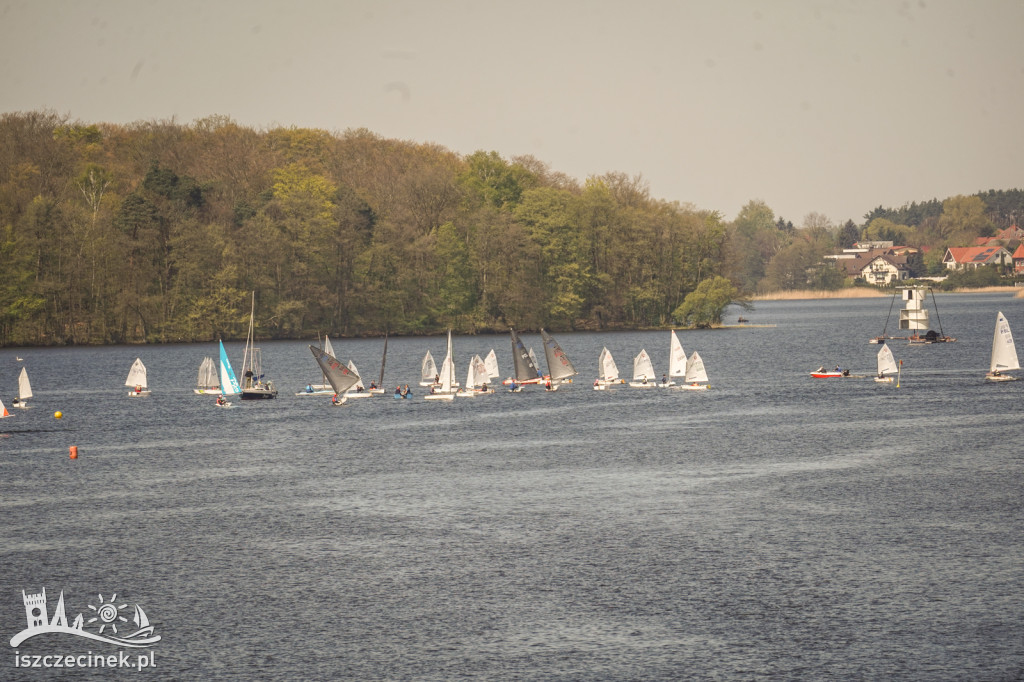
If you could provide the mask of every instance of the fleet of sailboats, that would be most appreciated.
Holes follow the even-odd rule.
[[[1019,361],[1009,324],[1001,310],[997,315],[990,358],[990,368],[985,378],[990,381],[1012,381],[1018,378],[1007,374],[1003,372],[1020,369]]]
[[[134,397],[142,397],[151,395],[148,385],[146,368],[140,358],[136,358],[128,374],[125,384],[133,389],[128,395]]]

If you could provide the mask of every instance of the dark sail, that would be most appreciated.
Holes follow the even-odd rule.
[[[525,348],[514,329],[510,329],[515,379],[518,381],[535,381],[543,376],[531,359],[528,352]]]
[[[561,380],[578,374],[571,362],[556,341],[542,328],[540,331],[543,341],[546,359],[549,371],[550,378],[553,380]]]
[[[334,391],[340,395],[357,384],[360,377],[335,358],[317,347],[310,345],[309,348]]]

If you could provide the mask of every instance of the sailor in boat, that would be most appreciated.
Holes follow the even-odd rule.
[[[661,382],[663,384],[667,384],[668,382],[667,375],[665,374],[664,373]]]
[[[547,379],[545,383],[545,389],[549,391],[552,390],[552,385],[550,379]]]
[[[309,393],[313,393],[315,391],[314,390],[311,384],[308,384],[305,388],[305,392]]]
[[[339,402],[339,398],[337,393],[332,394],[332,404],[336,405],[340,404]]]
[[[135,392],[137,393],[141,393],[142,391],[142,386],[140,385],[136,385],[135,388]]]
[[[373,390],[377,388],[376,383],[373,381],[372,380],[369,388],[371,389],[369,390]]]
[[[394,393],[395,397],[402,397],[403,395],[402,390],[400,386],[396,386]]]
[[[217,397],[216,403],[217,405],[222,406],[226,404],[226,402],[222,394]]]

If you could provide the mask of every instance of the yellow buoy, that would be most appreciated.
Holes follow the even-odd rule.
[[[58,411],[54,413],[54,417],[57,419],[61,419],[62,417],[63,416],[61,411]]]

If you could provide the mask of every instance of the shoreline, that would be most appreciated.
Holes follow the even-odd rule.
[[[763,294],[757,294],[750,297],[751,301],[816,300],[821,299],[876,298],[893,296],[894,290],[871,289],[860,287],[852,287],[838,290],[796,290],[772,292]],[[997,286],[993,287],[961,288],[948,292],[938,292],[941,293],[1015,293],[1015,297],[1024,298],[1024,288],[1012,286]]]

